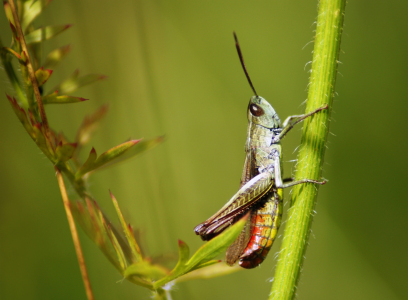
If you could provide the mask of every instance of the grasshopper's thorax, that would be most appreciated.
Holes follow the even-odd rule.
[[[273,142],[275,136],[280,133],[281,129],[281,124],[280,119],[278,115],[275,111],[273,107],[263,98],[259,96],[253,96],[250,100],[248,107],[247,113],[248,121],[248,137],[246,146],[248,150],[251,147],[269,147]]]
[[[279,116],[271,105],[263,98],[259,96],[253,96],[250,100],[247,113],[248,117],[248,130],[246,146],[246,152],[252,151],[255,155],[256,166],[260,172],[268,168],[274,160],[274,156],[276,155],[280,156],[281,152],[281,147],[279,143],[275,143],[274,139],[281,131],[281,124]]]

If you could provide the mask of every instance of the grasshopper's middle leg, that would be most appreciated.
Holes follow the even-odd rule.
[[[282,179],[282,173],[280,167],[280,157],[276,155],[275,160],[274,166],[275,178],[275,184],[276,188],[285,188],[304,183],[314,183],[322,185],[326,184],[326,180],[320,181],[309,179],[303,179],[295,181],[294,178],[288,178]]]
[[[326,180],[320,181],[309,179],[303,179],[296,181],[292,179],[294,178],[289,178],[292,180],[286,183],[282,183],[282,185],[281,186],[277,186],[277,188],[285,188],[293,186],[298,184],[307,183],[314,183],[318,184],[323,185],[326,183]],[[286,181],[287,179],[283,180]]]

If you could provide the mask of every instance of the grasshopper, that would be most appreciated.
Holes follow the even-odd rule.
[[[248,125],[245,149],[246,156],[239,190],[222,208],[206,221],[195,227],[195,233],[205,240],[209,240],[221,233],[228,227],[236,222],[249,212],[250,216],[239,236],[227,250],[226,255],[226,264],[232,265],[239,261],[240,266],[248,269],[256,267],[263,262],[272,246],[281,222],[282,212],[283,189],[299,184],[308,183],[323,184],[327,182],[308,179],[304,179],[296,181],[292,178],[282,179],[282,153],[280,140],[298,123],[329,106],[325,105],[307,114],[290,116],[282,124],[278,115],[272,106],[263,98],[257,94],[246,69],[236,34],[234,31],[235,44],[242,67],[249,83],[255,95],[251,97],[247,111]]]

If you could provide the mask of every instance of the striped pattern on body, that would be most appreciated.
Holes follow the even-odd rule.
[[[239,265],[244,268],[250,269],[255,267],[262,263],[268,254],[276,237],[281,222],[282,212],[282,195],[283,197],[282,189],[278,189],[263,207],[255,211],[254,212],[251,217],[251,235],[248,243],[240,258]]]

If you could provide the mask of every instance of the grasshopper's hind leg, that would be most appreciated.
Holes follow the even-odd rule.
[[[280,141],[294,126],[308,117],[320,111],[328,108],[328,107],[327,103],[321,107],[309,113],[301,115],[297,115],[289,116],[284,122],[282,126],[283,129],[275,139],[274,142],[276,143]]]

